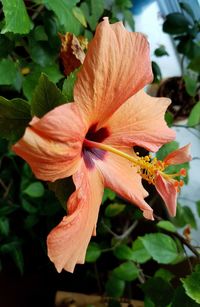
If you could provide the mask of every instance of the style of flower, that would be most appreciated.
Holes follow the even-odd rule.
[[[134,145],[144,147],[149,151],[156,152],[163,144],[175,139],[175,132],[168,128],[164,120],[164,114],[171,100],[164,98],[154,98],[149,96],[142,90],[144,86],[152,81],[152,73],[147,40],[142,34],[128,32],[121,22],[110,25],[108,19],[104,19],[98,26],[94,38],[89,45],[88,51],[76,82],[74,90],[74,102],[57,107],[40,119],[34,117],[27,128],[23,137],[14,145],[13,150],[29,164],[37,178],[48,181],[53,181],[72,176],[76,189],[67,202],[67,214],[60,223],[50,233],[47,238],[48,254],[51,260],[55,265],[58,272],[63,269],[73,272],[76,263],[84,263],[87,247],[92,235],[95,235],[99,209],[105,186],[111,189],[121,196],[139,207],[143,212],[144,218],[153,219],[153,209],[143,200],[148,194],[141,184],[141,179],[147,176],[149,182],[152,181],[170,209],[170,213],[174,213],[175,203],[169,200],[171,191],[166,189],[172,186],[170,181],[164,177],[163,169],[154,166],[154,172],[150,181],[150,169],[154,163],[138,156],[133,150]],[[174,159],[180,155],[168,156],[164,163],[174,163]]]

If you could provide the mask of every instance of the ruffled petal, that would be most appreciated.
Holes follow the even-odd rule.
[[[176,212],[177,193],[177,189],[171,181],[168,181],[165,179],[159,174],[156,176],[155,185],[156,189],[164,201],[169,213],[171,216],[175,216]]]
[[[104,21],[99,24],[96,30],[95,36],[89,45],[88,51],[74,89],[74,99],[79,104],[83,111],[85,117],[93,124],[98,124],[98,128],[102,127],[103,123],[113,114],[113,112],[131,96],[152,81],[152,73],[149,55],[149,46],[145,36],[139,33],[132,33],[127,31],[121,22],[110,25],[107,17]]]
[[[189,162],[192,158],[189,151],[190,151],[190,148],[191,144],[188,144],[176,150],[167,155],[167,156],[164,160],[165,164],[170,165],[181,164],[187,162]]]
[[[144,201],[144,197],[148,196],[147,191],[143,188],[140,175],[137,172],[137,168],[132,166],[129,161],[121,157],[107,151],[103,159],[98,159],[94,160],[95,166],[99,169],[102,174],[104,178],[104,182],[105,186],[111,189],[124,198],[133,203],[137,206],[143,211],[143,215],[148,219],[153,220],[153,211],[151,207]],[[133,150],[131,149],[124,148],[125,152],[131,155],[134,155]]]
[[[72,194],[67,203],[68,215],[64,217],[60,224],[53,229],[48,236],[47,241],[48,251],[48,255],[52,262],[54,262],[57,271],[60,272],[63,268],[69,272],[73,272],[74,268],[77,263],[84,263],[86,251],[91,237],[95,232],[99,209],[103,194],[103,180],[97,169],[93,168],[87,169],[84,161],[82,160],[79,170],[72,176],[77,190]]]
[[[37,178],[48,181],[53,181],[72,175],[76,170],[79,164],[81,157],[82,145],[86,130],[86,128],[82,122],[78,108],[75,104],[71,103],[69,104],[65,104],[54,109],[48,113],[41,119],[34,118],[25,132],[24,136],[13,146],[13,150],[29,164],[33,172]]]
[[[109,120],[106,126],[110,134],[106,139],[105,143],[113,145],[121,146],[132,146],[137,145],[145,148],[151,151],[156,151],[164,144],[171,141],[175,138],[175,132],[168,127],[164,119],[164,115],[167,108],[170,103],[170,100],[166,98],[155,98],[148,95],[142,90],[132,97],[117,110]]]

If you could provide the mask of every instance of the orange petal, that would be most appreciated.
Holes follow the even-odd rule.
[[[94,167],[88,171],[83,160],[79,169],[73,177],[74,182],[77,190],[71,195],[67,205],[68,211],[68,216],[64,217],[60,224],[51,231],[47,239],[48,250],[48,254],[51,260],[55,265],[58,272],[60,272],[63,268],[69,272],[73,272],[76,263],[82,263],[84,262],[86,250],[97,222],[98,214],[103,194],[103,180],[98,172]]]
[[[181,164],[187,162],[189,162],[192,158],[189,151],[190,151],[190,148],[191,144],[188,144],[176,150],[167,155],[167,156],[164,160],[165,163],[169,165]]]
[[[110,119],[107,124],[107,127],[111,135],[105,140],[105,143],[118,146],[122,145],[127,146],[132,146],[137,145],[145,148],[151,151],[157,151],[161,145],[170,141],[175,138],[175,132],[168,127],[164,119],[164,115],[167,108],[170,103],[170,100],[166,98],[155,98],[148,95],[142,90],[132,97],[117,110]]]
[[[143,200],[148,194],[141,184],[141,178],[139,174],[137,174],[137,168],[132,166],[130,162],[123,158],[114,154],[107,152],[104,158],[104,160],[98,159],[95,162],[96,167],[100,170],[103,175],[105,183],[104,182],[105,186],[111,189],[124,198],[128,200],[136,205],[143,211],[143,215],[147,218],[153,220],[153,211],[151,207]],[[124,147],[124,151],[131,155],[133,155],[132,149],[125,149]]]
[[[176,212],[177,193],[177,189],[173,183],[173,182],[168,181],[165,179],[159,174],[156,176],[156,180],[155,185],[156,189],[164,201],[169,213],[171,216],[175,216]]]
[[[119,106],[124,103],[127,99],[142,88],[152,80],[152,73],[149,55],[149,46],[145,36],[139,33],[132,33],[127,31],[121,22],[110,25],[108,19],[104,17],[104,21],[98,25],[94,38],[89,45],[88,51],[81,70],[78,77],[74,90],[74,99],[81,107],[86,118],[93,124],[98,123],[98,128],[100,128]]]
[[[48,113],[41,119],[34,118],[25,132],[24,136],[13,146],[13,150],[29,164],[37,178],[49,181],[53,181],[72,175],[77,169],[81,157],[82,145],[86,129],[81,120],[77,106],[72,103],[70,104],[65,104],[54,109]]]

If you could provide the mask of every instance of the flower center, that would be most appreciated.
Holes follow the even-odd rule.
[[[152,159],[151,155],[146,156],[142,157],[139,157],[139,153],[136,153],[136,156],[132,156],[108,145],[103,143],[99,143],[92,140],[85,139],[84,141],[84,145],[88,148],[96,148],[100,149],[104,151],[108,151],[120,156],[130,161],[132,165],[138,169],[137,171],[140,176],[144,179],[150,184],[156,184],[156,177],[158,173],[162,175],[164,179],[171,182],[178,190],[183,186],[183,180],[179,180],[175,178],[179,177],[182,176],[182,177],[186,176],[186,170],[182,168],[179,172],[172,174],[168,174],[164,172],[165,170],[168,166],[164,161],[159,160],[158,161],[156,157]]]
[[[89,129],[86,135],[85,139],[96,142],[100,143],[106,139],[109,135],[109,132],[107,128],[105,127],[103,127],[98,130],[96,130],[97,126],[97,124],[93,124]]]

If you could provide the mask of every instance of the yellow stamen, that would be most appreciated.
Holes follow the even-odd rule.
[[[182,169],[178,172],[174,174],[166,174],[164,171],[168,165],[166,165],[163,161],[157,160],[156,156],[154,159],[151,155],[148,155],[143,157],[139,157],[139,153],[137,151],[135,157],[128,154],[122,151],[103,143],[99,143],[91,141],[85,139],[83,144],[87,147],[94,148],[99,148],[99,149],[113,153],[126,159],[132,163],[132,165],[138,168],[137,172],[138,172],[143,179],[147,180],[150,184],[154,184],[155,186],[155,179],[157,174],[159,173],[167,180],[173,183],[174,186],[179,190],[183,185],[184,184],[182,180],[178,181],[179,180],[174,179],[175,177],[184,176],[186,175],[186,170]]]

